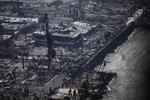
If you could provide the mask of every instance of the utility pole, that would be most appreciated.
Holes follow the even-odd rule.
[[[78,10],[79,9],[80,16],[81,18],[79,19],[83,19],[84,12],[82,7],[83,5],[82,6],[83,0],[79,0],[78,2],[79,2],[78,6],[79,6]],[[78,15],[78,17],[79,17],[79,16]]]
[[[134,0],[134,5],[136,9],[137,6],[137,0]]]
[[[52,37],[50,33],[49,34],[48,21],[48,14],[45,14],[44,23],[45,21],[46,33],[45,37],[46,36],[48,50],[47,54],[48,58],[48,68],[50,71],[50,66],[52,58],[55,57],[53,55],[55,54],[52,54],[56,52],[52,49],[53,45]]]

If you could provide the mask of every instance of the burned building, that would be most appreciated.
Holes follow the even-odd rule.
[[[83,42],[82,35],[80,33],[72,34],[67,32],[66,34],[62,33],[54,33],[52,34],[53,38],[55,44],[59,46],[74,47],[78,47],[82,45],[82,40]]]
[[[18,1],[19,0],[10,0],[12,1],[8,0],[1,0],[0,3],[0,14],[3,15],[8,15],[21,16],[22,14],[21,9],[23,5],[23,3]]]

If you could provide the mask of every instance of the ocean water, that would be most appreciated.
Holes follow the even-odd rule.
[[[148,98],[147,95],[149,87],[149,83],[148,81],[149,77],[147,75],[149,74],[149,70],[150,52],[150,30],[141,28],[139,29],[135,29],[133,33],[130,35],[128,39],[123,45],[119,46],[113,54],[109,54],[105,59],[106,60],[109,62],[106,66],[105,71],[118,73],[117,74],[117,78],[113,79],[110,84],[111,91],[107,94],[109,95],[105,95],[103,100],[150,100],[150,99],[146,99]]]

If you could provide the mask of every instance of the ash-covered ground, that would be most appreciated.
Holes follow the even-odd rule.
[[[104,99],[102,100],[149,100],[148,97],[148,89],[150,89],[149,86],[150,85],[148,79],[149,79],[148,75],[150,67],[149,65],[150,57],[150,30],[141,28],[139,29],[135,29],[133,33],[129,36],[128,40],[122,45],[116,49],[115,53],[111,54],[108,55],[105,59],[109,62],[106,66],[106,71],[116,72],[117,73],[117,77],[111,81],[110,86],[111,90],[109,94],[104,96]]]

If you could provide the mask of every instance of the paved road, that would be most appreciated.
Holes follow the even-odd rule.
[[[42,90],[46,91],[44,92],[49,92],[49,87],[53,88],[51,89],[59,87],[62,83],[63,85],[63,81],[66,77],[66,75],[62,73],[59,74],[55,76],[45,84],[42,88]]]

